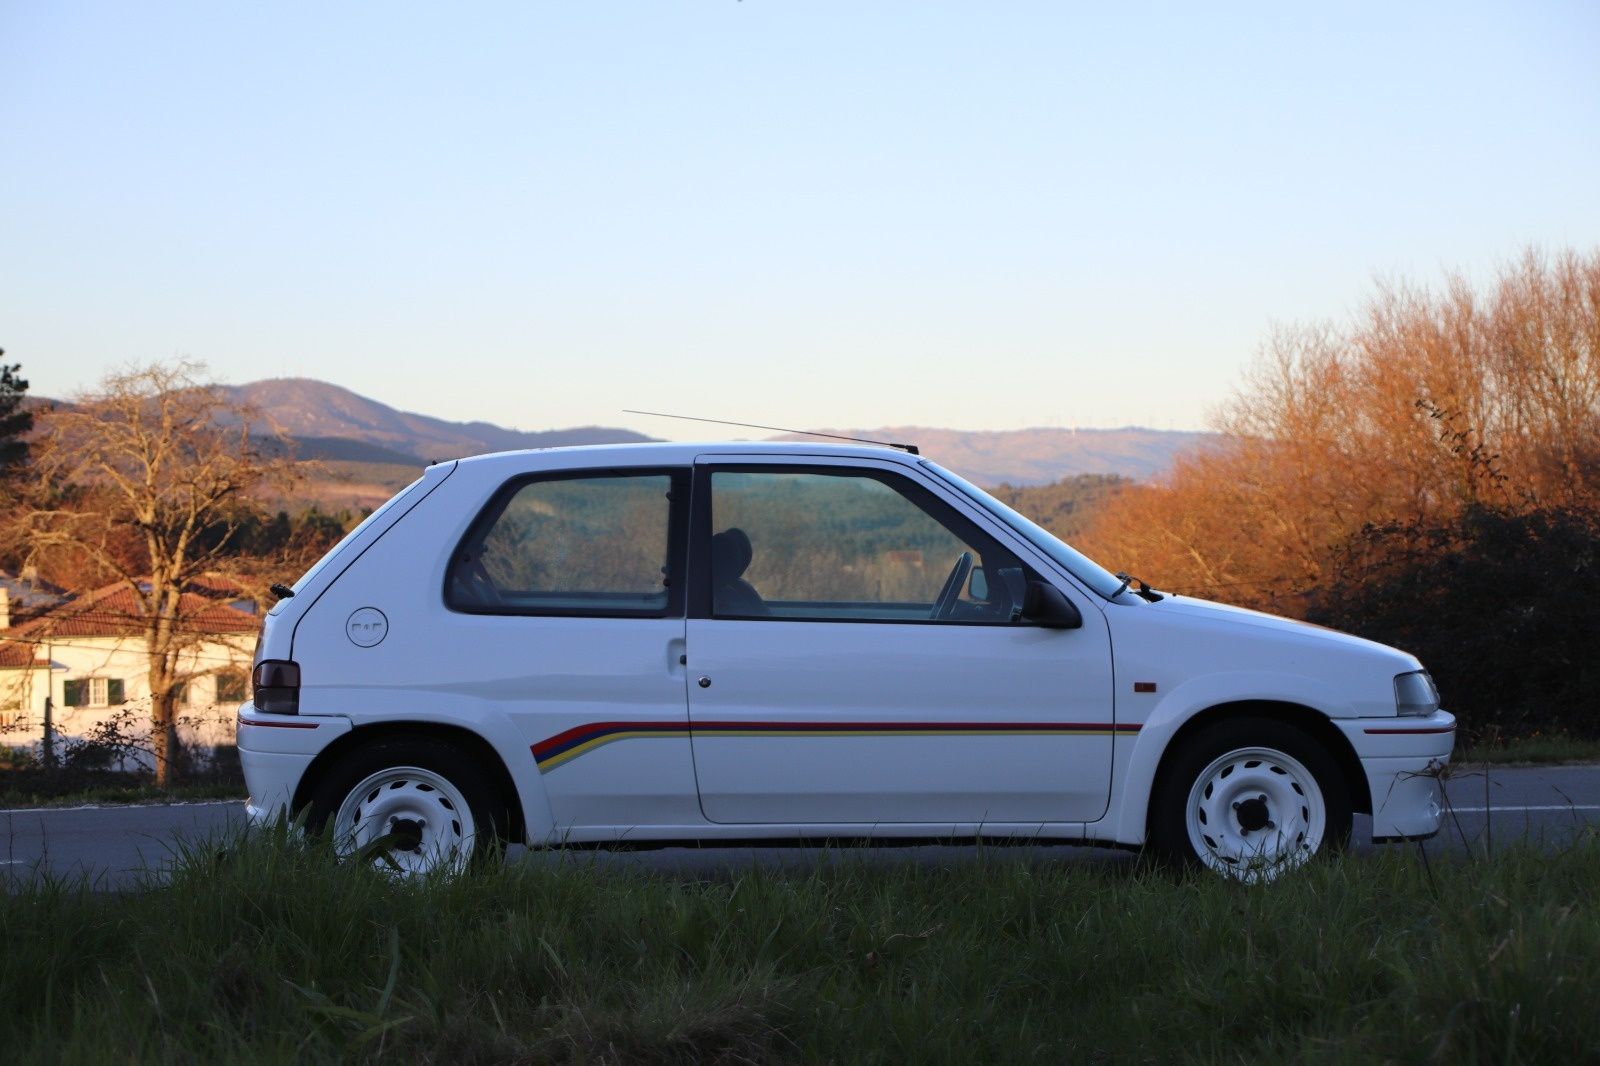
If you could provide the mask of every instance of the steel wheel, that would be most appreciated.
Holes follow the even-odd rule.
[[[1185,805],[1185,822],[1192,851],[1210,869],[1248,882],[1267,881],[1303,864],[1321,848],[1328,828],[1328,806],[1318,779],[1302,762],[1281,751],[1264,746],[1235,749],[1216,758],[1195,777]]]
[[[367,855],[380,868],[408,877],[440,870],[463,871],[472,857],[478,829],[469,801],[451,781],[434,771],[413,766],[396,766],[373,773],[349,790],[335,815],[333,825],[334,847],[342,857]]]

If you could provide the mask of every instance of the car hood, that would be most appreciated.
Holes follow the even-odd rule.
[[[1292,641],[1329,649],[1340,647],[1393,661],[1397,672],[1420,669],[1420,663],[1411,655],[1383,644],[1316,624],[1274,615],[1264,612],[1205,600],[1168,594],[1147,607],[1171,616],[1186,617],[1224,627],[1269,632]]]

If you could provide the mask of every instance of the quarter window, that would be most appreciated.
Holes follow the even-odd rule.
[[[669,575],[674,475],[663,472],[549,478],[522,483],[503,492],[456,553],[446,588],[450,607],[474,613],[664,615],[669,607]]]
[[[1026,574],[1015,556],[925,490],[899,477],[862,471],[789,470],[717,470],[712,473],[711,612],[718,617],[916,622],[1011,623],[1019,617]]]

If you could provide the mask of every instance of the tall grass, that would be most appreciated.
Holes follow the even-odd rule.
[[[983,854],[944,866],[834,856],[802,871],[738,870],[707,880],[607,867],[577,852],[550,868],[521,863],[425,885],[397,884],[369,871],[335,867],[321,851],[263,838],[185,855],[169,879],[132,894],[99,894],[80,884],[36,882],[0,905],[0,1044],[7,1062],[380,1060],[450,1062],[1000,1062],[1099,1059],[1158,1061],[1580,1061],[1600,1057],[1600,926],[1592,896],[1600,877],[1600,844],[1590,837],[1563,852],[1507,851],[1486,862],[1422,863],[1413,850],[1323,862],[1271,888],[1248,888],[1205,877],[1179,878],[1133,864],[1032,861]]]

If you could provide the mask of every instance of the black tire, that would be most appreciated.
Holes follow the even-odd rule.
[[[469,854],[468,865],[477,866],[501,851],[512,816],[503,797],[499,797],[480,759],[449,741],[417,736],[392,736],[375,740],[351,750],[326,770],[311,789],[306,807],[305,831],[314,838],[324,835],[351,790],[373,775],[392,768],[413,767],[436,773],[454,787],[466,802],[477,829]]]
[[[1190,795],[1202,773],[1218,759],[1239,749],[1264,748],[1287,755],[1309,771],[1320,793],[1325,811],[1325,825],[1321,842],[1312,855],[1336,853],[1347,847],[1351,832],[1353,813],[1348,783],[1336,760],[1324,745],[1306,731],[1276,719],[1253,717],[1230,718],[1206,727],[1184,741],[1161,772],[1152,794],[1147,849],[1159,861],[1178,869],[1206,868],[1210,865],[1191,841],[1187,820]]]

